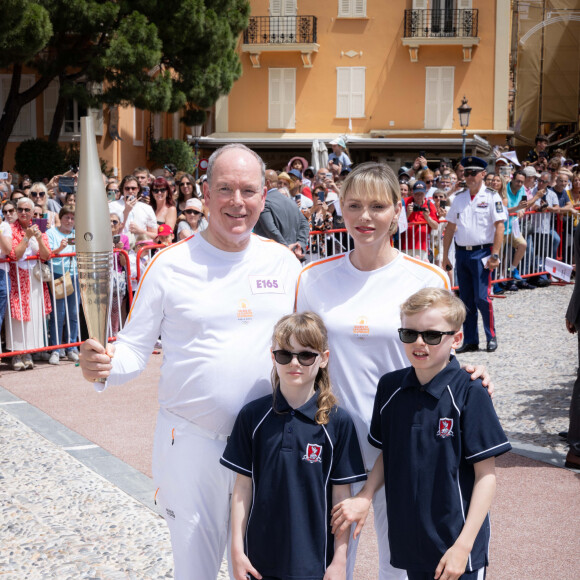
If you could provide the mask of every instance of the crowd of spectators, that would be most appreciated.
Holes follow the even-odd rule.
[[[11,177],[0,182],[3,221],[0,226],[0,274],[0,325],[5,318],[5,349],[16,352],[78,342],[82,320],[76,267],[74,256],[75,173],[71,171],[34,184],[26,175],[14,184]],[[548,155],[547,139],[540,135],[525,161],[519,162],[514,152],[494,151],[484,185],[500,194],[505,212],[505,240],[493,290],[496,294],[548,285],[551,278],[542,273],[546,256],[572,263],[572,237],[580,215],[580,167],[559,148]],[[210,218],[201,193],[204,175],[198,180],[170,164],[153,172],[142,166],[120,179],[103,176],[111,217],[111,232],[115,249],[111,333],[114,337],[122,327],[128,311],[128,285],[136,290],[138,270],[142,272],[153,253],[163,246],[181,241],[206,229]],[[259,221],[260,233],[287,245],[303,263],[342,253],[355,247],[345,228],[339,201],[340,186],[353,167],[345,139],[339,138],[329,143],[332,150],[325,165],[314,167],[302,156],[292,156],[285,165],[268,171],[267,188],[272,201],[265,209],[270,214]],[[398,231],[393,237],[394,246],[415,258],[441,265],[443,236],[447,213],[455,196],[465,188],[464,167],[447,159],[428,160],[423,151],[415,159],[398,170],[402,204]],[[77,349],[73,346],[35,355],[57,365],[62,357],[77,361]],[[12,357],[13,369],[33,368],[35,358],[27,353]],[[66,276],[65,297],[55,296],[53,283]],[[292,202],[281,204],[275,194]],[[41,265],[42,261],[49,263],[49,274]],[[453,284],[453,271],[448,274]]]

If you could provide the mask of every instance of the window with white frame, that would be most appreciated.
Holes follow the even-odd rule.
[[[296,69],[292,68],[269,68],[269,90],[268,105],[269,109],[268,120],[268,127],[271,129],[295,129],[295,104],[296,82]]]
[[[366,17],[366,0],[338,0],[338,17],[351,18],[355,18]]]
[[[70,99],[66,102],[65,116],[60,136],[71,138],[80,134],[80,119],[84,116],[92,116],[94,120],[95,135],[103,135],[103,111],[102,106],[99,108],[89,108],[79,104],[76,100]],[[44,135],[50,134],[54,115],[58,101],[59,95],[59,84],[58,80],[52,80],[43,94],[44,108]]]
[[[451,129],[453,122],[454,77],[454,67],[426,67],[425,111],[425,129]]]
[[[33,100],[22,107],[10,136],[9,141],[14,142],[36,137],[36,112],[35,101]],[[0,75],[0,111],[3,111],[9,93],[12,80],[12,75]],[[19,93],[27,90],[34,84],[35,80],[34,75],[22,75],[20,84]]]
[[[133,146],[144,146],[144,135],[145,131],[144,124],[144,111],[140,109],[133,108]]]
[[[365,67],[337,67],[337,107],[336,118],[365,118],[365,79],[366,71]]]

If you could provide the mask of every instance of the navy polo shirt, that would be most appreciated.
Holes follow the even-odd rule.
[[[368,442],[383,451],[391,563],[394,567],[415,571],[434,572],[444,553],[452,546],[462,530],[470,503],[475,477],[473,464],[512,449],[502,429],[488,393],[479,380],[472,381],[469,374],[461,369],[455,357],[451,357],[450,363],[427,384],[421,386],[412,367],[386,374],[379,380]],[[487,558],[490,530],[488,514],[476,539],[465,572],[476,570],[488,564]]]
[[[330,510],[332,506],[332,485],[348,484],[367,479],[354,425],[349,415],[340,408],[332,408],[327,426],[315,423],[318,393],[297,410],[291,408],[279,390],[274,397],[270,395],[256,400],[243,407],[238,416],[220,462],[230,469],[253,479],[253,499],[245,536],[245,552],[256,569],[264,576],[271,576],[282,579],[321,579],[334,554],[334,538],[330,530]]]

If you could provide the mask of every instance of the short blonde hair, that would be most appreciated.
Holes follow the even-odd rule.
[[[427,287],[420,290],[409,297],[400,307],[401,317],[414,315],[431,308],[439,308],[443,313],[444,318],[454,329],[459,330],[466,318],[466,309],[464,303],[450,291],[438,288]]]
[[[342,207],[346,198],[349,194],[357,199],[365,197],[375,198],[393,205],[396,205],[401,199],[400,190],[398,180],[393,171],[389,166],[375,162],[368,162],[359,165],[350,173],[341,186],[339,195],[339,199]]]
[[[39,192],[43,192],[48,195],[48,190],[46,186],[43,182],[36,182],[31,185],[30,189],[30,193],[34,192],[39,193]]]

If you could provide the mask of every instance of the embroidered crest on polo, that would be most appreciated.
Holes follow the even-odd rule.
[[[247,300],[242,298],[238,303],[237,317],[239,321],[243,324],[247,324],[252,321],[253,317],[253,313]]]
[[[445,438],[451,437],[454,435],[452,430],[453,426],[453,418],[439,418],[439,429],[436,434],[438,437]]]
[[[322,461],[321,459],[322,447],[321,445],[309,443],[307,444],[306,453],[301,459],[310,463],[321,463]]]
[[[358,316],[353,327],[353,332],[354,336],[360,339],[364,339],[368,337],[370,333],[370,329],[368,323],[368,319],[364,316]]]

